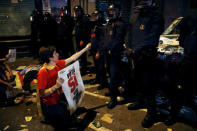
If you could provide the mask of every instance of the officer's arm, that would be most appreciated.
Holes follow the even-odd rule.
[[[127,48],[133,48],[131,47],[132,43],[132,24],[130,24],[132,23],[128,24],[127,32],[125,38],[126,49]]]
[[[158,15],[154,17],[150,20],[152,20],[151,23],[152,28],[151,29],[151,34],[149,34],[154,36],[156,34],[160,35],[159,36],[163,33],[164,29],[164,20],[162,16],[158,16]]]
[[[90,42],[91,26],[91,24],[89,20],[87,19],[89,18],[84,18],[83,21],[82,31],[81,35],[82,35],[81,39],[83,42],[88,41],[86,42]]]

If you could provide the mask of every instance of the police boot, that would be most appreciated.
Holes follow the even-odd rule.
[[[108,85],[105,83],[101,83],[100,86],[97,87],[97,90],[101,90],[105,88],[108,88]]]
[[[113,109],[117,104],[117,99],[115,98],[111,98],[111,99],[108,105],[106,106],[110,109]]]
[[[103,95],[107,96],[111,96],[112,95],[111,92],[107,92]]]
[[[93,85],[95,84],[98,84],[99,83],[97,79],[93,79],[95,80],[92,80],[88,83]]]
[[[164,122],[165,125],[168,126],[175,124],[177,120],[178,113],[179,113],[182,106],[180,105],[182,104],[178,105],[180,104],[175,104],[175,101],[171,106],[170,114],[169,114],[167,118]]]
[[[156,113],[148,113],[148,111],[145,117],[141,123],[142,125],[142,127],[147,128],[151,127],[156,121]]]
[[[105,88],[105,87],[101,85],[97,87],[97,90],[101,90]]]
[[[128,110],[135,110],[144,108],[144,105],[142,103],[138,102],[128,105]]]
[[[176,123],[176,119],[177,120],[175,116],[173,115],[174,116],[171,115],[169,116],[168,116],[166,120],[165,119],[164,123],[166,126],[170,126]]]

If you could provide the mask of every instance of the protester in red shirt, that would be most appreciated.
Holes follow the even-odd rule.
[[[61,104],[62,91],[61,84],[62,86],[63,80],[63,79],[58,78],[58,71],[59,71],[67,66],[65,65],[67,65],[76,60],[85,52],[90,49],[91,45],[92,44],[88,44],[87,46],[67,59],[65,60],[59,60],[59,55],[54,47],[41,47],[39,53],[41,61],[44,63],[38,74],[37,79],[38,83],[38,87],[44,112],[43,114],[46,115],[49,121],[56,129],[60,129],[65,128],[68,123],[70,120],[69,116],[70,116],[65,104]]]

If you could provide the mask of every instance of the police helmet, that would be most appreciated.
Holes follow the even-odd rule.
[[[96,10],[92,13],[92,17],[98,21],[104,21],[105,20],[104,13],[101,11]]]
[[[52,17],[50,13],[49,12],[45,12],[44,15],[44,21],[50,21],[48,20],[52,19]]]
[[[73,8],[74,12],[74,17],[80,17],[84,15],[84,11],[82,7],[80,6],[74,6],[74,10]]]
[[[42,15],[42,14],[39,10],[35,9],[32,11],[32,13],[30,17],[30,18],[31,23],[33,21],[37,21],[35,20],[41,19]]]
[[[113,4],[112,4],[108,7],[107,11],[107,15],[108,19],[111,19],[118,18],[120,14],[120,9],[116,6]]]
[[[34,9],[32,13],[32,15],[39,15],[41,13],[36,9]]]

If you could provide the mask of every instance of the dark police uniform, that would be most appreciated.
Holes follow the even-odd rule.
[[[36,9],[34,9],[30,17],[31,25],[31,41],[32,41],[34,45],[34,49],[33,47],[32,51],[36,58],[37,56],[38,58],[38,51],[40,47],[41,30],[41,25],[43,22],[43,16],[41,12]]]
[[[127,30],[126,27],[127,27],[125,23],[121,18],[117,17],[118,18],[112,19],[110,20],[106,26],[105,37],[104,41],[104,45],[107,55],[109,66],[110,84],[109,90],[111,95],[111,100],[108,105],[108,108],[113,108],[116,106],[117,102],[117,97],[119,93],[118,88],[120,86],[121,82],[121,77],[120,73],[121,65],[121,55],[123,51],[123,45],[125,42],[125,38]]]
[[[74,19],[69,15],[71,14],[66,14],[63,12],[61,12],[60,20],[58,26],[58,31],[57,36],[58,42],[57,49],[58,49],[60,53],[63,58],[67,58],[73,54],[74,54],[74,49],[73,42],[72,37],[73,39],[72,35],[74,27]]]
[[[142,123],[143,128],[144,127],[149,127],[153,125],[154,123],[154,117],[156,113],[155,100],[156,86],[157,86],[155,82],[156,78],[157,66],[156,61],[157,51],[156,47],[158,46],[160,34],[163,32],[164,26],[164,22],[163,18],[161,14],[151,7],[147,8],[140,11],[138,16],[136,17],[137,19],[133,22],[131,31],[129,32],[128,39],[128,43],[127,47],[131,50],[131,55],[134,61],[135,71],[135,77],[139,94],[138,95],[138,104],[141,100],[142,103],[146,97],[147,101],[147,107],[148,111],[146,116]],[[139,103],[138,105],[140,108]]]
[[[41,12],[40,12],[36,9],[34,10],[33,11],[30,17],[31,23],[31,39],[34,43],[35,42],[39,39],[40,39],[40,32],[41,24],[43,21],[43,16]]]
[[[106,51],[104,47],[105,31],[105,26],[106,22],[104,18],[104,16],[101,12],[97,12],[95,10],[96,13],[92,15],[95,15],[99,17],[101,17],[97,19],[99,20],[93,21],[94,25],[93,30],[92,28],[91,41],[92,45],[91,49],[93,57],[94,63],[96,74],[96,82],[97,82],[101,85],[96,89],[100,90],[104,88],[108,87],[107,80],[107,70],[105,65],[106,65],[107,58],[106,57]],[[99,14],[100,13],[101,13],[102,16],[98,16]]]
[[[74,8],[74,12],[76,9],[76,14],[77,14],[75,18],[75,30],[76,42],[76,46],[78,51],[82,49],[86,46],[88,42],[90,42],[91,25],[89,21],[89,18],[88,17],[84,15],[83,10],[80,6],[75,6]],[[81,66],[85,68],[87,65],[87,54],[85,53],[81,56],[81,60],[80,62]],[[84,43],[80,45],[80,42],[82,42]]]
[[[170,66],[171,65],[176,65],[172,68],[168,66],[168,71],[170,70],[171,74],[175,74],[174,76],[169,79],[172,81],[176,81],[173,84],[176,83],[175,87],[183,87],[178,89],[173,86],[172,88],[172,83],[169,85],[165,85],[169,88],[167,88],[168,96],[170,98],[171,102],[171,108],[170,113],[165,123],[168,126],[173,124],[177,121],[177,117],[180,110],[183,105],[189,106],[190,107],[196,111],[197,111],[197,108],[194,101],[194,97],[196,94],[196,86],[197,88],[196,81],[195,76],[197,72],[197,68],[196,70],[197,64],[196,60],[197,58],[197,19],[196,15],[191,14],[184,18],[183,19],[180,24],[180,30],[179,43],[184,49],[184,53],[183,57],[179,61],[174,64],[171,62]]]
[[[183,20],[180,26],[180,35],[179,39],[180,45],[181,46],[184,48],[184,56],[180,66],[180,74],[181,78],[180,79],[184,94],[181,95],[184,95],[180,98],[185,98],[185,100],[180,100],[185,102],[186,105],[191,107],[196,111],[197,111],[197,107],[195,105],[194,101],[194,97],[196,92],[197,86],[195,77],[192,76],[195,76],[197,73],[197,50],[197,18],[195,13],[193,14],[186,16],[188,17],[183,18]]]
[[[41,41],[44,46],[50,46],[48,45],[56,46],[55,43],[57,39],[57,24],[56,20],[52,17],[50,13],[46,12],[45,11],[44,18],[44,19],[41,26]]]

